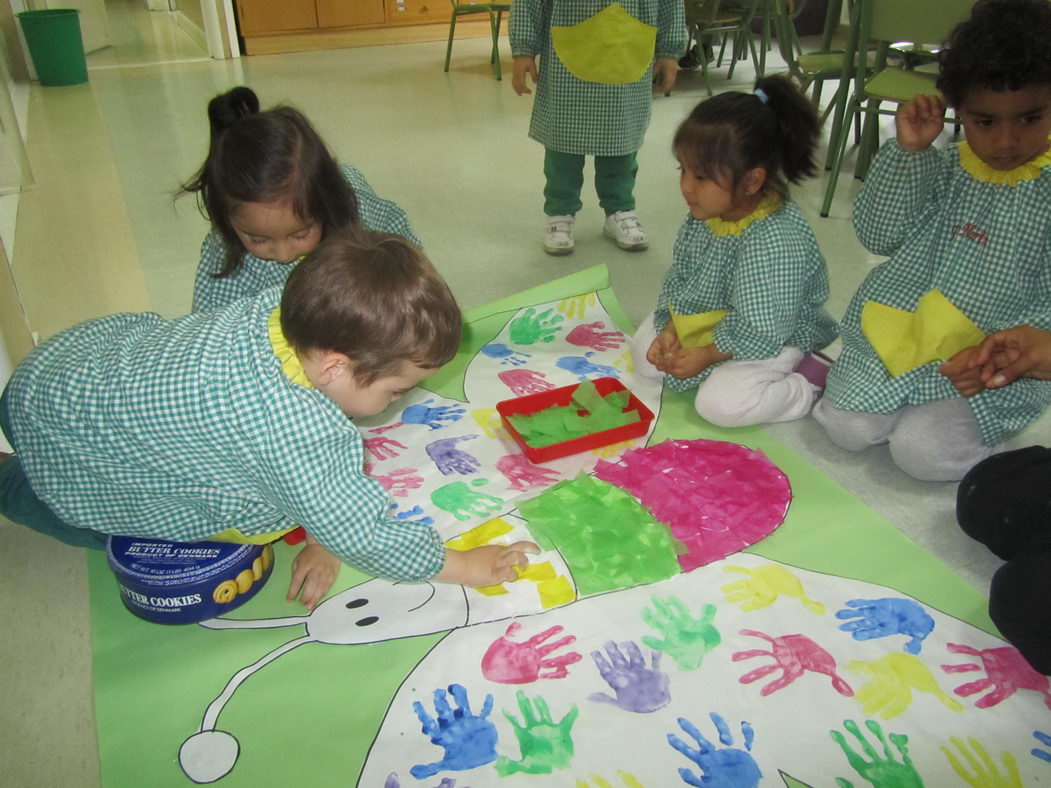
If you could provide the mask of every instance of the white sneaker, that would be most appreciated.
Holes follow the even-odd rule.
[[[618,211],[606,217],[604,228],[604,234],[613,239],[620,248],[629,251],[640,251],[648,248],[648,241],[647,236],[638,219],[636,213],[632,211]]]
[[[551,255],[567,255],[572,253],[574,249],[573,231],[575,219],[574,215],[555,215],[546,217],[546,225],[544,239],[544,251]]]

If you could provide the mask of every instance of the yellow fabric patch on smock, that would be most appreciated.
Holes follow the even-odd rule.
[[[975,179],[984,182],[1011,186],[1015,186],[1024,181],[1034,180],[1039,177],[1043,168],[1051,164],[1051,146],[1047,151],[1022,165],[1010,170],[998,170],[988,165],[975,154],[966,141],[959,145],[959,153],[961,166]]]
[[[673,309],[669,312],[682,348],[700,347],[714,344],[714,330],[721,320],[728,314],[730,310],[714,310],[688,315],[679,315]]]
[[[874,301],[867,302],[862,309],[861,320],[862,331],[891,375],[897,377],[927,363],[947,360],[961,350],[981,343],[986,335],[941,292],[935,289],[921,297],[914,312],[896,308]]]
[[[581,23],[571,26],[552,26],[551,31],[555,52],[566,69],[575,77],[583,81],[611,85],[631,84],[642,78],[654,60],[657,28],[635,18],[618,3],[612,3],[600,12]]]
[[[308,379],[296,352],[287,341],[281,329],[280,320],[280,307],[276,307],[272,312],[268,320],[267,326],[269,341],[274,352],[282,364],[283,371],[290,381],[305,388],[314,388],[312,383]]]
[[[232,528],[227,529],[217,534],[208,537],[207,541],[223,542],[241,544],[264,545],[269,544],[279,539],[288,533],[295,529],[295,527],[277,531],[248,535],[241,533],[238,529]]]

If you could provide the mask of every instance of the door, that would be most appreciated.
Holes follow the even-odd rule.
[[[79,18],[85,53],[94,51],[110,45],[109,23],[104,0],[47,0],[39,1],[27,5],[34,8],[49,8],[54,9],[75,8],[80,11]]]

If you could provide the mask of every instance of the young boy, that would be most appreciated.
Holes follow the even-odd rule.
[[[248,537],[303,526],[309,538],[294,562],[289,597],[312,609],[331,587],[342,561],[371,574],[407,582],[433,580],[483,586],[514,579],[513,565],[524,566],[536,546],[526,542],[457,552],[444,549],[436,532],[425,524],[387,519],[389,495],[363,472],[363,443],[350,418],[375,415],[455,355],[460,340],[461,314],[447,285],[419,250],[400,236],[366,231],[327,239],[298,266],[285,284],[223,308],[168,321],[155,314],[121,314],[89,321],[62,332],[36,348],[18,367],[0,401],[0,425],[17,453],[0,465],[0,515],[71,543],[103,549],[107,533],[185,542],[205,540],[233,528]]]

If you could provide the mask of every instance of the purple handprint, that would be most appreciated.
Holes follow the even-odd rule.
[[[577,325],[566,337],[566,341],[571,344],[589,348],[595,351],[602,351],[620,348],[626,340],[625,334],[618,331],[605,332],[599,329],[605,328],[604,323],[599,322]]]
[[[535,371],[524,369],[501,371],[496,376],[517,396],[523,396],[556,388],[548,382],[543,374]]]
[[[405,445],[395,440],[381,437],[363,439],[364,446],[376,460],[380,460],[398,457],[400,453],[394,449],[408,449]],[[385,428],[378,428],[369,432],[382,431]]]
[[[392,772],[386,779],[383,788],[401,788],[400,780],[396,772]],[[456,788],[456,780],[453,778],[443,778],[438,785],[433,788]],[[468,786],[463,786],[463,788],[471,788]]]
[[[1051,708],[1051,696],[1048,677],[1038,672],[1030,665],[1016,648],[1010,646],[979,650],[962,644],[947,643],[947,648],[951,653],[964,654],[979,658],[982,664],[968,663],[957,665],[941,665],[945,673],[960,673],[984,670],[987,677],[955,687],[954,693],[963,698],[993,688],[990,692],[976,702],[977,708],[988,708],[996,705],[1020,689],[1026,689],[1038,692],[1043,696],[1045,705]]]
[[[568,635],[550,643],[543,642],[563,631],[563,627],[558,625],[549,628],[521,642],[511,639],[521,628],[520,622],[512,622],[501,637],[491,643],[481,661],[482,673],[490,681],[507,684],[525,684],[541,679],[565,678],[568,674],[568,666],[582,660],[582,654],[571,652],[553,658],[546,658],[553,651],[571,644],[576,640],[575,636]]]
[[[611,366],[593,363],[587,359],[595,354],[589,351],[584,357],[572,356],[563,357],[557,360],[556,366],[578,376],[580,381],[588,380],[588,375],[596,375],[600,377],[619,377],[617,368]]]
[[[730,748],[733,743],[728,724],[721,715],[711,711],[709,716],[716,727],[720,741],[726,748],[719,749],[706,739],[692,722],[682,717],[678,718],[679,725],[697,744],[696,748],[691,746],[674,734],[666,735],[671,746],[696,764],[700,770],[699,775],[687,768],[679,768],[678,772],[683,781],[698,788],[754,788],[762,777],[762,773],[751,754],[754,732],[748,722],[741,722],[745,750]]]
[[[501,364],[515,366],[521,366],[527,363],[526,359],[530,358],[532,354],[517,351],[501,343],[491,343],[482,347],[480,352],[487,357],[500,360]]]
[[[480,715],[472,715],[466,688],[458,684],[451,684],[448,688],[459,708],[452,709],[445,690],[437,689],[433,694],[436,717],[429,715],[420,701],[414,701],[412,706],[422,724],[422,730],[432,742],[444,749],[444,756],[441,761],[413,766],[409,772],[417,779],[423,779],[444,770],[465,771],[491,762],[497,759],[495,748],[498,736],[495,725],[487,719],[492,710],[493,696],[487,693]]]
[[[921,650],[924,639],[934,630],[935,622],[915,600],[900,598],[883,598],[879,599],[853,599],[846,602],[849,609],[841,609],[835,614],[838,619],[856,619],[840,625],[839,629],[850,632],[855,640],[860,641],[900,634],[912,637],[903,646],[903,650],[911,654],[918,654]]]
[[[405,497],[409,495],[409,491],[420,488],[425,480],[417,474],[416,469],[406,468],[397,469],[385,475],[378,475],[371,473],[371,468],[366,467],[366,472],[370,475],[393,496],[400,497]]]
[[[471,434],[442,439],[430,443],[425,446],[425,451],[435,464],[439,471],[444,475],[455,473],[463,475],[470,475],[476,472],[480,467],[480,462],[476,457],[456,448],[456,443],[480,437],[476,434]]]
[[[427,399],[422,403],[409,406],[401,413],[401,419],[404,424],[423,424],[434,430],[447,426],[446,422],[450,423],[462,419],[467,410],[463,407],[457,406],[440,406],[430,407],[428,403],[432,403],[434,399]]]
[[[523,453],[502,456],[496,463],[497,470],[505,476],[510,483],[510,488],[515,490],[524,491],[537,487],[545,487],[558,480],[559,476],[557,471],[533,465]]]
[[[731,658],[735,662],[759,656],[773,657],[775,663],[754,669],[738,679],[743,684],[751,683],[777,670],[781,670],[781,676],[765,685],[760,691],[760,696],[766,696],[789,685],[806,671],[811,671],[829,676],[833,687],[844,696],[853,696],[853,689],[836,672],[836,663],[832,655],[808,637],[798,634],[775,637],[754,630],[744,629],[741,634],[758,637],[772,644],[770,650],[759,649],[734,652]]]
[[[651,666],[647,667],[645,658],[639,646],[631,640],[619,647],[612,640],[604,644],[608,659],[599,651],[592,651],[591,655],[601,676],[616,693],[616,698],[603,693],[594,693],[589,696],[592,701],[610,703],[630,712],[649,713],[665,707],[670,701],[669,676],[659,670],[661,656],[660,652],[651,651]]]

